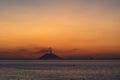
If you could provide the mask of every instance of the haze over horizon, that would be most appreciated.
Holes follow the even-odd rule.
[[[44,50],[49,47],[52,47],[57,55],[64,57],[78,57],[83,56],[104,57],[110,57],[108,58],[116,57],[120,57],[120,0],[0,0],[0,54],[0,58],[36,58],[42,55]]]

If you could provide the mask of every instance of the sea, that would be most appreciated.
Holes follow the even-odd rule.
[[[0,80],[120,80],[120,60],[0,60]]]

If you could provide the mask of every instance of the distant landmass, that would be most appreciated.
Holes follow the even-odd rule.
[[[58,56],[54,54],[46,54],[44,55],[38,59],[46,60],[49,59],[47,60],[52,60],[61,59],[63,59]]]
[[[56,55],[55,56],[55,52],[54,54],[53,51],[50,47],[47,52],[48,53],[46,53],[41,57],[38,59],[43,60],[57,60],[62,59],[62,58]]]

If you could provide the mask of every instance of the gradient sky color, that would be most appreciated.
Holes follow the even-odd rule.
[[[14,55],[9,53],[3,54],[3,51],[9,50],[30,49],[35,49],[51,47],[55,49],[56,53],[61,56],[76,56],[84,54],[95,55],[103,55],[107,54],[120,56],[120,4],[120,0],[0,0],[0,51],[1,51],[0,55],[4,57],[6,57],[13,56]],[[28,54],[27,52],[25,57],[30,57],[37,54],[33,54],[29,52]],[[22,55],[18,53],[15,55],[19,56]]]

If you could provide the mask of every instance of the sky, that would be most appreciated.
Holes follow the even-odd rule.
[[[99,57],[100,56],[106,56],[111,57],[115,56],[120,57],[120,42],[119,44],[120,38],[120,0],[0,0],[0,58],[17,58],[21,57],[28,58],[35,58],[40,56],[42,54],[34,53],[40,50],[45,49],[49,47],[53,48],[57,55],[64,57],[77,57],[83,55]]]

